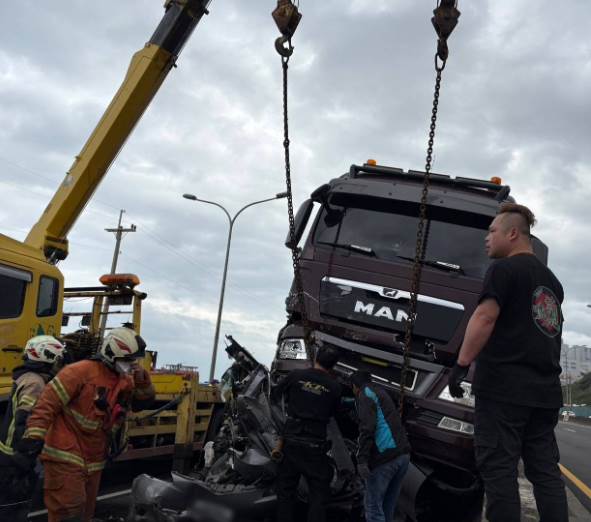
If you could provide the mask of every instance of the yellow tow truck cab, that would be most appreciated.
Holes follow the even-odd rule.
[[[123,81],[106,110],[74,161],[51,200],[22,243],[0,233],[0,401],[10,393],[12,369],[22,362],[23,349],[28,339],[37,334],[60,334],[64,293],[63,276],[55,264],[68,256],[68,234],[170,71],[175,65],[180,52],[203,16],[208,13],[207,6],[211,0],[166,0],[164,4],[165,12],[149,41],[134,54]]]
[[[22,363],[24,344],[30,337],[43,334],[60,335],[62,315],[64,279],[57,267],[48,263],[40,250],[36,249],[4,235],[0,235],[0,400],[6,400],[12,387],[11,370]]]
[[[123,81],[106,110],[74,161],[46,208],[23,243],[0,233],[0,411],[6,403],[12,387],[12,369],[21,364],[25,344],[29,338],[39,334],[60,336],[63,316],[63,299],[81,290],[93,293],[92,289],[65,289],[62,272],[54,265],[68,256],[68,234],[168,74],[175,65],[179,54],[204,14],[208,14],[209,0],[164,0],[165,13],[147,43],[134,54]],[[180,462],[206,439],[210,418],[221,406],[217,387],[199,384],[197,373],[153,372],[157,396],[156,410],[135,415],[129,422],[129,444],[127,458],[140,458],[145,455],[171,453]],[[85,336],[93,342],[91,354],[95,352],[101,334],[96,329],[101,312],[98,304],[113,297],[112,293],[120,290],[106,285],[98,289],[92,315],[93,323]],[[140,293],[130,287],[129,292],[139,299],[133,310],[138,323],[133,325],[139,332]],[[148,366],[153,366],[150,358],[143,362]]]

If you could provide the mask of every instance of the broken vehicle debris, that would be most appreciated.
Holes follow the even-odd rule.
[[[278,371],[272,374],[232,337],[228,336],[229,343],[226,350],[234,362],[221,379],[226,402],[223,423],[213,438],[207,443],[204,455],[194,472],[188,475],[172,472],[172,483],[141,474],[133,483],[129,522],[194,522],[208,520],[258,520],[273,519],[276,506],[274,483],[277,465],[270,454],[277,445],[285,417],[283,405],[271,401],[271,386],[283,376]],[[328,454],[332,460],[334,471],[331,487],[332,496],[328,506],[329,511],[338,512],[340,520],[357,520],[362,511],[363,483],[356,473],[355,462],[357,432],[354,411],[344,408],[342,413],[328,425],[328,437],[332,444]],[[458,516],[458,493],[462,493],[463,511],[469,512],[468,504],[473,503],[477,511],[480,504],[479,491],[475,491],[475,499],[468,498],[463,489],[454,490],[444,478],[433,476],[411,464],[399,503],[402,519],[421,521],[434,520],[473,520],[472,514],[462,513]],[[299,483],[298,495],[303,505],[306,501],[306,485],[303,479]],[[213,519],[208,513],[215,513]]]
[[[227,401],[222,424],[213,441],[208,441],[201,467],[190,476],[172,472],[172,483],[142,475],[133,482],[132,505],[129,520],[135,522],[206,520],[207,506],[218,504],[231,511],[228,520],[259,520],[274,514],[276,501],[274,486],[277,464],[270,455],[278,443],[280,430],[285,418],[282,405],[271,403],[270,394],[273,378],[265,367],[257,362],[248,351],[229,336],[230,342],[226,350],[235,361],[222,377],[222,389]],[[329,451],[334,467],[334,473],[331,485],[332,498],[329,507],[347,513],[354,513],[361,505],[363,491],[360,479],[356,476],[354,463],[355,441],[344,438],[335,420],[329,425],[328,435],[333,445]],[[297,493],[304,504],[306,499],[306,484],[302,479]]]

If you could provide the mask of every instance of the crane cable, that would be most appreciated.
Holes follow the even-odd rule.
[[[419,220],[417,228],[415,254],[413,264],[413,272],[410,295],[409,315],[406,325],[403,353],[403,364],[401,369],[400,382],[399,409],[402,416],[404,412],[406,385],[406,379],[410,363],[410,355],[413,332],[417,316],[417,304],[422,272],[422,268],[425,258],[429,229],[427,217],[427,203],[429,188],[440,91],[442,74],[449,54],[447,40],[458,22],[460,12],[457,8],[457,0],[438,0],[431,20],[438,37],[437,50],[434,58],[436,75],[435,86],[429,130],[424,179],[419,209]]]
[[[288,63],[294,49],[291,39],[302,17],[299,11],[299,0],[294,4],[292,0],[278,0],[276,9],[271,13],[282,35],[275,42],[275,48],[281,58],[282,66],[283,98],[283,116],[284,138],[283,142],[285,163],[285,176],[289,225],[290,245],[294,275],[294,287],[290,295],[292,309],[298,311],[304,332],[304,342],[308,358],[313,359],[311,351],[311,331],[307,315],[305,297],[300,268],[300,254],[295,239],[295,224],[291,178],[289,127],[288,112]]]

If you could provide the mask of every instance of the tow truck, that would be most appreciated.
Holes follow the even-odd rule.
[[[208,13],[209,0],[165,0],[164,15],[147,43],[133,55],[123,82],[46,208],[23,242],[0,234],[0,397],[0,411],[4,410],[12,385],[12,370],[22,363],[23,348],[30,337],[42,334],[61,336],[63,323],[70,317],[62,312],[64,299],[76,297],[91,297],[94,303],[93,312],[82,314],[83,319],[88,319],[87,327],[66,337],[69,353],[73,360],[94,356],[103,335],[99,328],[102,304],[105,300],[132,304],[133,327],[140,332],[141,304],[146,294],[135,289],[140,280],[134,275],[109,275],[102,279],[102,287],[64,288],[64,277],[56,265],[68,256],[68,234],[170,71],[175,65],[179,54],[203,16]],[[211,418],[222,404],[216,387],[201,384],[195,371],[180,368],[166,371],[155,371],[155,351],[143,363],[152,373],[157,395],[154,410],[141,412],[129,420],[126,433],[129,446],[118,458],[124,460],[149,456],[173,454],[175,469],[183,469],[195,449],[200,447],[206,439]]]
[[[64,277],[56,265],[68,256],[68,234],[119,152],[177,60],[180,52],[206,11],[210,0],[166,0],[164,16],[146,45],[134,54],[122,84],[41,216],[22,243],[0,233],[0,288],[2,295],[0,310],[0,396],[4,399],[10,394],[12,369],[21,362],[24,345],[31,336],[43,334],[60,336],[64,293]]]
[[[182,48],[207,10],[210,0],[166,0],[164,16],[145,46],[134,54],[122,84],[44,211],[23,242],[0,234],[0,291],[2,295],[0,306],[0,399],[6,401],[12,385],[11,373],[13,368],[21,363],[24,345],[30,337],[41,334],[60,335],[63,314],[64,278],[56,264],[68,256],[68,234],[114,160],[175,63]]]

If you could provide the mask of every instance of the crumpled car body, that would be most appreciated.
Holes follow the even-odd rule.
[[[278,465],[271,456],[271,452],[276,448],[285,416],[282,404],[272,403],[270,392],[273,376],[233,339],[229,336],[230,344],[226,350],[235,361],[231,368],[224,374],[222,386],[227,399],[223,422],[213,441],[213,454],[207,458],[212,464],[198,469],[190,476],[172,472],[172,482],[143,475],[134,480],[131,497],[132,501],[128,522],[210,522],[273,520],[276,507],[274,484]],[[417,467],[411,463],[399,502],[401,516],[408,520],[425,521],[430,520],[459,522],[477,520],[482,498],[481,490],[470,487],[464,488],[452,486],[439,474]],[[328,453],[334,469],[331,484],[331,498],[327,507],[340,521],[357,520],[362,511],[364,484],[356,473],[355,458],[357,447],[355,438],[345,436],[355,424],[351,418],[330,421],[327,432],[331,444]],[[298,497],[304,506],[307,498],[306,482],[302,478],[298,488]]]

